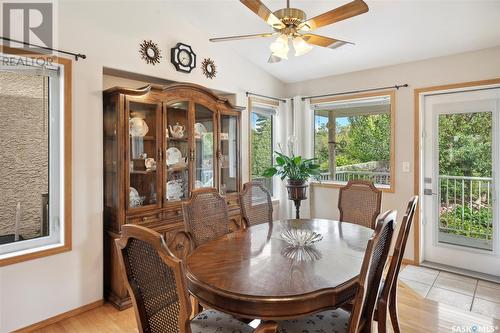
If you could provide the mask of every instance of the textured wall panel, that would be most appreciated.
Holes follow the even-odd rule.
[[[14,234],[17,202],[21,202],[21,219],[19,232],[25,238],[37,237],[40,233],[42,205],[42,194],[48,192],[48,154],[47,97],[46,78],[7,72],[0,72],[0,235]]]

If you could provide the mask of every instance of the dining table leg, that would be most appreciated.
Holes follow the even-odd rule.
[[[273,333],[277,332],[278,327],[278,323],[277,323],[273,321],[261,321],[261,322],[258,326],[253,332],[254,333]]]

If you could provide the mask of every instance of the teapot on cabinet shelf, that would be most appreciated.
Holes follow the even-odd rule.
[[[185,126],[181,125],[180,126],[178,122],[174,125],[175,126],[169,125],[170,132],[172,137],[177,138],[179,139],[184,137]]]

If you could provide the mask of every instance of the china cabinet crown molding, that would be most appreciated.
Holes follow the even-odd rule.
[[[167,85],[148,85],[140,88],[114,87],[103,91],[104,145],[104,283],[105,297],[121,310],[132,305],[120,275],[114,240],[120,236],[121,226],[128,223],[139,224],[167,234],[167,238],[174,240],[176,232],[183,229],[182,203],[195,187],[215,187],[227,197],[231,229],[240,228],[241,220],[237,195],[241,189],[241,161],[240,150],[241,138],[240,115],[243,108],[235,106],[226,98],[201,85],[189,83],[176,83]]]

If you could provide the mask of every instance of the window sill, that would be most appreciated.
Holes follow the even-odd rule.
[[[26,261],[45,257],[61,253],[68,252],[72,250],[71,244],[63,244],[65,245],[58,244],[54,244],[56,245],[39,247],[28,250],[22,251],[21,254],[16,254],[16,252],[2,256],[0,256],[0,267],[18,263]]]
[[[344,187],[347,183],[348,182],[342,182],[322,181],[323,182],[315,181],[310,181],[310,185],[315,187],[334,188],[340,188]],[[383,192],[388,193],[394,193],[394,185],[392,184],[388,186],[375,185],[375,187]]]

